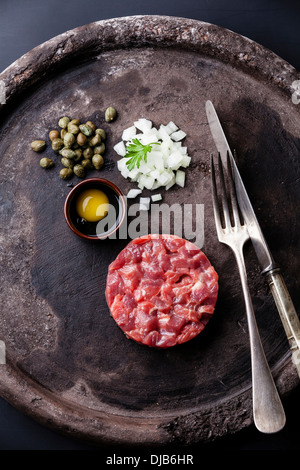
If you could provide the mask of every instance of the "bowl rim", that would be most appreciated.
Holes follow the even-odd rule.
[[[69,227],[75,234],[81,238],[95,241],[107,239],[111,235],[119,229],[125,218],[126,208],[126,200],[124,195],[120,188],[114,183],[104,178],[95,177],[91,177],[84,180],[80,181],[71,189],[66,197],[64,205],[64,215],[66,222]],[[123,208],[121,217],[118,223],[114,229],[108,232],[102,236],[93,236],[87,235],[79,231],[74,225],[71,220],[69,213],[69,208],[72,200],[76,193],[80,191],[80,189],[86,185],[93,183],[97,183],[109,186],[118,196],[121,202]]]

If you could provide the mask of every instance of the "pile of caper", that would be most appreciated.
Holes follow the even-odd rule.
[[[103,155],[105,151],[106,132],[102,129],[97,127],[91,120],[85,123],[81,123],[78,119],[72,119],[65,116],[60,118],[58,122],[59,130],[51,130],[49,133],[52,149],[60,154],[63,167],[59,174],[61,179],[70,179],[74,174],[80,178],[84,178],[87,171],[93,169],[100,170],[104,163]],[[42,152],[46,147],[46,142],[42,140],[36,140],[31,143],[31,148],[37,152]],[[109,122],[115,119],[117,113],[115,109],[111,107],[106,110],[105,116],[105,120]],[[40,166],[47,169],[54,166],[54,161],[47,157],[40,159]]]

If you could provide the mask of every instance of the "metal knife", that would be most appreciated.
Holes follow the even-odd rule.
[[[240,207],[247,229],[255,250],[263,274],[265,275],[276,304],[289,344],[292,355],[292,359],[300,378],[300,322],[279,267],[275,262],[262,232],[258,221],[244,185],[234,158],[221,125],[215,109],[211,101],[206,101],[206,113],[211,132],[217,149],[225,164],[227,152],[231,161],[234,175],[237,196]]]

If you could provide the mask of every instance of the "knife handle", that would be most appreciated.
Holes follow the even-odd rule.
[[[276,268],[266,273],[266,278],[273,296],[284,328],[287,336],[292,355],[292,359],[297,371],[299,378],[300,376],[300,322],[296,311],[283,278],[279,268]]]

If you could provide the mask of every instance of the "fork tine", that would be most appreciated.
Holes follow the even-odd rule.
[[[227,199],[225,181],[224,177],[223,166],[221,158],[220,153],[218,153],[218,158],[219,172],[221,187],[221,195],[223,210],[225,223],[225,227],[229,228],[231,225],[230,215],[229,210]]]
[[[227,154],[227,168],[229,187],[230,191],[231,201],[232,210],[234,221],[236,227],[240,227],[241,223],[240,222],[240,218],[239,214],[238,205],[235,188],[235,185],[233,175],[233,171],[231,159],[228,151]]]
[[[216,179],[214,163],[213,155],[211,153],[211,166],[212,184],[213,204],[213,208],[215,220],[218,235],[222,228],[221,218],[220,214],[219,205],[217,194],[216,183]]]

